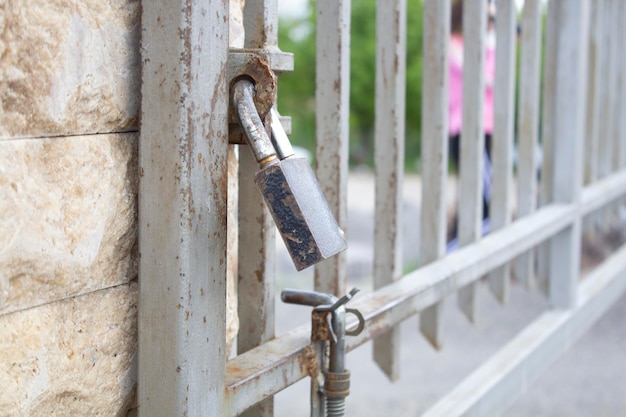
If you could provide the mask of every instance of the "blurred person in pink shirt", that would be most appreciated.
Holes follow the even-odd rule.
[[[463,6],[464,0],[455,0],[452,6],[451,17],[451,32],[449,48],[449,88],[448,92],[449,106],[449,142],[450,156],[458,170],[460,162],[460,143],[462,130],[463,74]],[[488,21],[485,56],[485,90],[483,106],[483,127],[485,135],[485,145],[483,187],[483,219],[489,219],[489,204],[491,196],[491,138],[493,130],[494,109],[493,90],[495,71],[495,7],[491,1],[488,8]],[[457,220],[456,217],[449,237],[456,238]]]

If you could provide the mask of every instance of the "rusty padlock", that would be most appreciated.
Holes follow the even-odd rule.
[[[232,85],[232,103],[251,150],[260,166],[260,170],[255,175],[255,180],[263,196],[296,268],[299,271],[328,258],[346,249],[347,245],[342,232],[335,219],[307,160],[295,156],[276,114],[273,115],[272,128],[273,144],[262,123],[253,101],[255,90],[254,83],[247,79],[240,79]]]

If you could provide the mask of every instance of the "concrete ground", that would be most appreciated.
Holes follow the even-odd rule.
[[[418,416],[454,387],[548,307],[545,300],[538,292],[530,292],[514,284],[509,304],[505,306],[498,304],[483,285],[480,292],[478,324],[472,326],[456,307],[456,299],[446,300],[443,319],[445,332],[444,345],[442,351],[435,351],[419,333],[417,316],[402,323],[401,379],[393,385],[372,361],[371,342],[348,354],[347,365],[352,374],[351,394],[347,401],[347,416]],[[504,416],[510,417],[533,416],[566,416],[570,417],[605,416],[626,416],[626,296],[623,296],[600,321],[561,358],[548,371]],[[368,173],[351,174],[349,185],[348,258],[349,283],[366,291],[371,291],[371,273],[373,229],[373,176]],[[415,226],[419,223],[420,187],[419,178],[409,175],[406,179],[403,211],[405,230],[412,230],[403,237],[404,264],[409,268],[415,268],[419,245]],[[307,416],[309,406],[309,380],[305,379],[276,396],[276,417]],[[312,289],[312,271],[297,273],[291,264],[282,243],[278,242],[279,290],[286,287]],[[283,304],[277,297],[277,335],[310,320],[310,308]]]

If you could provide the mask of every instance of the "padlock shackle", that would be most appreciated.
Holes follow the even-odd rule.
[[[279,158],[282,160],[286,158],[295,155],[294,150],[284,129],[280,121],[278,112],[273,107],[270,112],[271,112],[271,136],[272,142],[275,148]]]
[[[255,87],[254,83],[247,79],[243,78],[234,83],[232,87],[232,104],[234,109],[237,114],[243,131],[246,137],[257,162],[263,167],[277,159],[276,152],[262,122],[254,103]]]

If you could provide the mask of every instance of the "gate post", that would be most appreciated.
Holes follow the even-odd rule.
[[[228,2],[224,0],[152,0],[143,3],[142,24],[142,102],[140,143],[139,230],[140,267],[139,272],[139,416],[181,416],[196,417],[223,414],[224,381],[226,356],[225,324],[226,304],[226,217],[228,127],[227,123],[228,95],[227,59],[228,53]]]
[[[587,78],[587,51],[589,12],[589,2],[582,0],[557,2],[555,17],[547,25],[558,25],[558,31],[556,65],[556,93],[554,101],[554,170],[552,194],[555,203],[580,205],[583,176],[582,151],[584,142],[585,122],[585,98]],[[553,307],[567,309],[576,306],[576,290],[580,267],[581,221],[580,216],[574,223],[552,238],[550,242],[550,251],[549,298]]]

